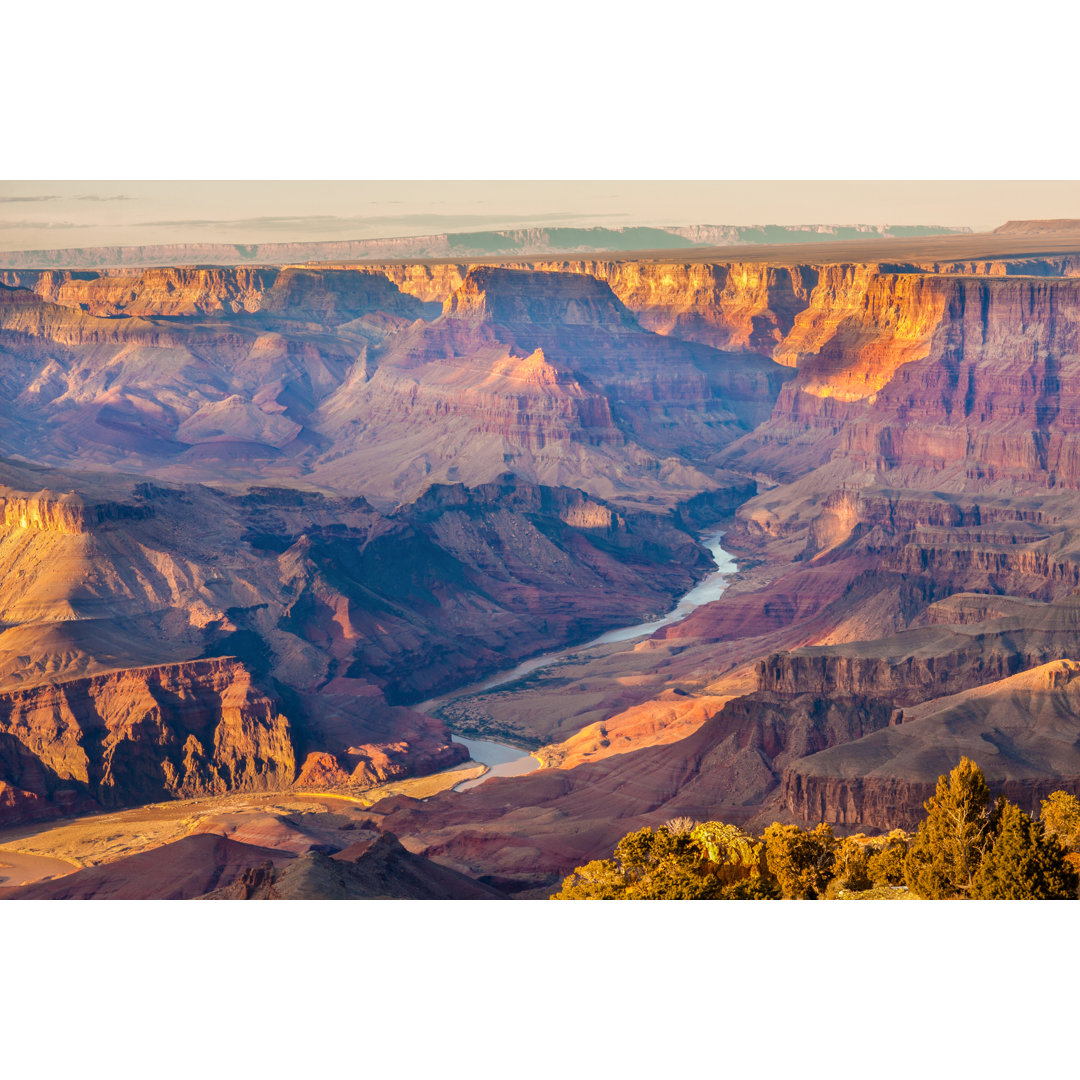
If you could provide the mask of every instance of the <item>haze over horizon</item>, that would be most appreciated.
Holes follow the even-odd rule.
[[[325,241],[533,227],[722,224],[726,225],[871,224],[965,226],[981,233],[1012,219],[1080,217],[1080,181],[640,181],[459,181],[416,180],[398,181],[58,181],[0,181],[0,250],[212,242],[245,243]]]

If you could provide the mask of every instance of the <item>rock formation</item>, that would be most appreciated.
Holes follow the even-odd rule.
[[[408,708],[407,703],[558,644],[590,636],[620,623],[631,609],[644,616],[661,611],[705,569],[706,558],[692,538],[661,514],[612,508],[575,490],[537,488],[509,478],[484,488],[435,487],[413,505],[383,516],[364,501],[279,489],[255,489],[239,497],[197,486],[152,485],[129,477],[68,474],[27,466],[8,466],[0,532],[0,784],[0,820],[8,823],[101,806],[289,784],[360,786],[446,767],[467,756],[440,722]]]
[[[17,821],[21,805],[32,817],[39,799],[67,812],[102,806],[288,785],[295,779],[296,763],[289,723],[270,699],[252,687],[250,673],[233,657],[148,668],[134,668],[0,694],[1,795],[10,808],[3,818]]]
[[[787,373],[758,355],[731,356],[644,330],[604,284],[589,276],[482,268],[455,274],[454,290],[441,307],[429,299],[428,274],[293,268],[280,270],[147,269],[137,276],[23,272],[9,275],[20,287],[0,287],[0,362],[16,409],[0,449],[58,466],[103,464],[172,479],[199,480],[210,470],[219,476],[306,483],[398,501],[413,498],[432,482],[488,482],[512,465],[517,474],[540,483],[583,486],[604,497],[689,498],[707,490],[731,490],[739,481],[710,463],[717,452],[766,416]]]
[[[750,823],[781,818],[873,830],[910,822],[951,755],[966,753],[1023,806],[1080,776],[1073,754],[1080,573],[1080,248],[1064,226],[1008,226],[996,237],[877,242],[873,258],[738,254],[738,258],[574,256],[362,266],[315,266],[6,271],[0,294],[0,574],[0,821],[26,822],[101,805],[281,785],[355,789],[452,764],[464,756],[443,722],[414,706],[533,655],[663,611],[708,568],[689,531],[734,511],[723,540],[741,568],[724,596],[645,640],[605,645],[444,713],[537,748],[548,768],[420,802],[399,795],[376,804],[369,816],[427,859],[528,893],[610,846],[629,829],[681,814]],[[312,848],[290,865],[212,884],[249,895],[381,892]]]
[[[735,357],[645,331],[605,285],[586,275],[476,268],[444,303],[442,316],[429,324],[417,322],[394,337],[372,358],[373,371],[362,380],[351,379],[325,401],[313,421],[340,449],[315,464],[313,476],[339,486],[341,473],[362,471],[374,491],[407,499],[421,483],[457,479],[481,483],[509,465],[516,474],[546,484],[574,482],[605,497],[650,496],[658,500],[681,489],[686,497],[731,481],[704,466],[717,451],[759,420],[776,395],[785,374],[771,362],[749,354]]]
[[[4,890],[1,899],[146,899],[169,900],[192,899],[237,900],[264,899],[338,900],[349,899],[468,900],[504,900],[502,893],[467,876],[406,851],[393,835],[363,828],[355,833],[342,832],[337,842],[311,846],[301,853],[249,843],[210,833],[197,833],[149,850],[48,881]]]
[[[250,868],[232,884],[207,893],[201,899],[226,900],[353,900],[362,899],[449,900],[497,900],[505,898],[500,892],[465,875],[407,851],[392,834],[372,832],[335,854],[311,851],[277,868],[269,863]]]
[[[878,829],[914,826],[924,816],[923,803],[934,794],[934,782],[927,777],[949,771],[962,755],[978,761],[991,787],[1037,817],[1040,801],[1057,789],[1080,795],[1080,756],[1076,750],[1080,733],[1080,662],[1059,659],[1016,675],[979,685],[957,694],[936,698],[903,711],[902,721],[858,740],[812,754],[785,769],[781,796],[789,809],[802,820],[852,822]]]

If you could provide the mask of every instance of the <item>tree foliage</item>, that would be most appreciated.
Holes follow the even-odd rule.
[[[709,869],[722,884],[733,884],[739,881],[760,876],[765,867],[764,858],[764,845],[734,825],[717,822],[706,822],[696,826],[690,834],[690,840],[697,845],[708,865]]]
[[[975,875],[970,895],[975,899],[1033,900],[1077,899],[1078,876],[1066,859],[1064,848],[1054,836],[1047,836],[1042,823],[1034,820],[1013,803],[1005,802],[1001,809],[999,827],[991,849],[984,856]]]
[[[1055,837],[1068,852],[1080,852],[1080,801],[1075,796],[1062,791],[1057,791],[1041,802],[1040,820],[1044,827],[1047,835]]]
[[[574,870],[564,881],[556,899],[773,899],[776,895],[775,885],[760,878],[763,867],[763,844],[736,827],[718,822],[692,823],[689,832],[684,819],[676,819],[656,830],[647,827],[625,835],[619,842],[610,860],[596,860]]]
[[[768,870],[776,879],[786,899],[814,899],[823,894],[833,874],[837,841],[829,824],[821,823],[814,830],[806,831],[797,826],[774,823],[765,830],[764,837]]]
[[[834,859],[833,882],[834,890],[863,891],[871,887],[873,883],[869,874],[869,862],[873,849],[865,836],[861,834],[840,840],[837,846]]]
[[[867,871],[873,886],[899,886],[904,884],[904,866],[910,841],[909,835],[902,830],[897,829],[890,832],[875,848],[868,860]]]
[[[583,866],[577,868],[563,880],[560,893],[556,894],[556,899],[585,899],[608,900],[625,898],[627,882],[622,869],[612,860],[593,860]]]
[[[775,880],[766,874],[760,874],[751,878],[747,878],[722,888],[719,898],[727,900],[778,900],[782,898],[781,892]]]
[[[938,779],[935,795],[924,804],[928,815],[919,825],[905,861],[905,879],[909,888],[919,897],[937,899],[967,896],[971,891],[982,857],[992,843],[999,809],[991,806],[991,796],[983,774],[974,762],[963,756],[955,769]]]
[[[704,863],[699,847],[683,832],[670,832],[665,826],[655,830],[647,827],[626,835],[619,841],[611,860],[597,860],[577,869],[565,879],[556,899],[672,899],[695,900],[719,898],[720,884]]]
[[[955,769],[938,779],[934,796],[925,802],[926,816],[913,836],[897,829],[884,836],[836,838],[830,825],[822,823],[810,830],[774,822],[759,839],[733,825],[715,821],[699,823],[688,817],[673,818],[658,828],[641,828],[622,837],[610,859],[590,861],[568,875],[554,899],[735,899],[818,898],[906,883],[913,893],[924,898],[1029,899],[1077,899],[1080,875],[1080,800],[1059,790],[1044,801],[1038,822],[1002,797],[995,803],[980,768],[964,757]]]

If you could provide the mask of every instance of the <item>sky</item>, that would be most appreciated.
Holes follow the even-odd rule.
[[[527,181],[523,180],[221,181],[41,181],[0,181],[0,250],[206,242],[249,243],[371,238],[534,226],[613,226],[713,224],[909,224],[962,226],[983,232],[1014,218],[1080,217],[1080,181],[1011,181],[633,180]]]

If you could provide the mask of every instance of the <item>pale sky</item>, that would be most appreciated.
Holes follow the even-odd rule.
[[[522,227],[532,225],[607,226],[715,224],[907,224],[965,226],[985,232],[1010,219],[1080,217],[1080,181],[600,181],[80,181],[0,181],[0,251],[191,242],[251,243],[369,238]]]

